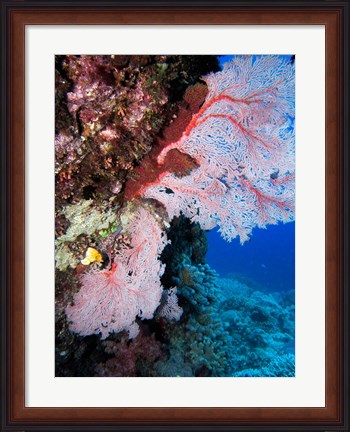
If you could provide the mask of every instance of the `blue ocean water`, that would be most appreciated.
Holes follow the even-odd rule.
[[[255,284],[263,290],[284,292],[289,290],[293,290],[295,286],[295,222],[285,224],[271,225],[264,229],[255,228],[252,233],[251,240],[241,245],[238,238],[229,243],[222,239],[219,233],[215,230],[207,232],[208,246],[207,263],[223,277],[233,276],[243,278],[249,283]]]

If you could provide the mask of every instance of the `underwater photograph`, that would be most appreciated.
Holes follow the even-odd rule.
[[[295,377],[295,55],[56,55],[55,60],[55,377]]]

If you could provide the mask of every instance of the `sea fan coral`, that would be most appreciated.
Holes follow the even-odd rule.
[[[109,270],[105,270],[86,273],[81,277],[82,289],[74,296],[73,304],[66,308],[67,319],[71,322],[71,330],[82,335],[101,334],[103,340],[112,332],[128,331],[130,339],[138,334],[138,327],[135,321],[136,317],[143,319],[151,319],[161,300],[162,290],[160,278],[165,270],[158,257],[167,242],[165,233],[159,226],[154,217],[143,207],[139,207],[137,211],[126,225],[126,229],[132,239],[130,246],[122,249]]]
[[[169,321],[173,320],[178,322],[181,317],[183,312],[182,308],[178,305],[177,288],[173,287],[163,292],[163,303],[160,307],[157,313],[158,317],[163,317]]]
[[[156,199],[166,206],[170,219],[182,213],[193,221],[198,221],[204,229],[211,229],[218,224],[222,236],[229,241],[239,235],[242,243],[247,240],[254,226],[264,227],[268,224],[275,224],[280,221],[287,222],[294,219],[294,110],[294,67],[288,58],[269,56],[237,56],[230,62],[226,63],[222,72],[211,74],[204,78],[209,88],[209,92],[201,109],[194,116],[179,140],[165,147],[158,157],[158,163],[163,164],[169,151],[176,149],[191,156],[198,164],[188,175],[180,178],[173,173],[166,172],[155,182],[143,191],[143,196]]]

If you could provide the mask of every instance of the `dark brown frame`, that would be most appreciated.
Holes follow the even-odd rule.
[[[349,1],[319,1],[249,2],[188,2],[138,3],[107,1],[103,2],[42,1],[2,1],[2,181],[2,314],[2,430],[156,430],[315,430],[322,431],[349,430],[348,320],[349,302],[347,293],[348,233],[348,176],[349,172],[348,137],[348,68],[349,46],[348,34],[349,22]],[[77,24],[85,24],[283,24],[322,24],[326,26],[326,282],[326,408],[318,408],[87,408],[28,408],[24,406],[25,371],[24,366],[24,282],[25,260],[24,237],[25,233],[24,180],[25,147],[24,138],[24,30],[26,24]]]

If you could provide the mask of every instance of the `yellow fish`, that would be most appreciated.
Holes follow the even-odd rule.
[[[94,262],[98,261],[98,262],[102,261],[102,257],[101,253],[97,250],[91,247],[89,247],[86,252],[85,257],[81,262],[84,265],[88,265]]]

